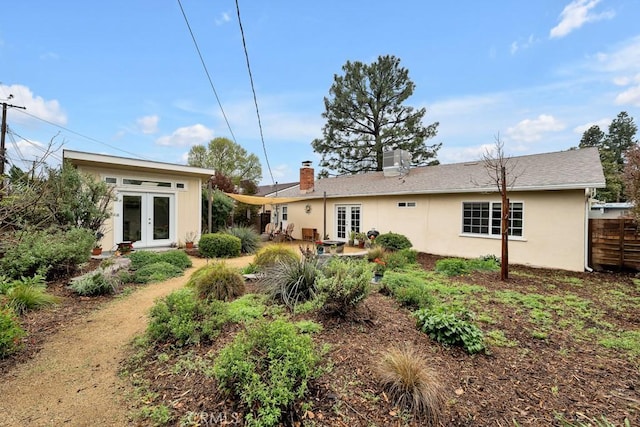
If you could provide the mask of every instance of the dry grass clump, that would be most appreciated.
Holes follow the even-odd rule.
[[[194,287],[199,298],[209,300],[213,299],[223,301],[229,301],[244,294],[245,290],[244,277],[235,269],[222,262],[217,262],[201,268],[195,271],[186,285]]]
[[[384,354],[377,368],[380,383],[395,405],[400,408],[408,411],[421,420],[421,425],[430,426],[441,426],[442,413],[446,402],[444,388],[435,372],[427,366],[425,360],[414,348],[407,346],[398,348],[392,348]]]

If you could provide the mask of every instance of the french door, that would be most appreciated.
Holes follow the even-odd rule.
[[[135,241],[134,247],[139,248],[159,246],[167,246],[176,241],[175,236],[175,203],[173,194],[120,192],[121,202],[120,222],[118,221],[119,228],[116,232],[116,236],[120,236],[122,241]]]
[[[361,226],[361,205],[336,205],[336,240],[347,241],[351,231],[360,232]]]

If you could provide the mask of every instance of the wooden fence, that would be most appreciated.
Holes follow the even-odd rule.
[[[640,270],[640,230],[636,221],[630,218],[618,218],[614,219],[589,219],[589,240],[590,244],[589,255],[589,264],[596,269],[614,268],[621,269],[629,269]]]

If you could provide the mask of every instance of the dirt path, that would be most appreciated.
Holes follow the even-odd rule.
[[[123,401],[126,386],[117,375],[118,364],[123,359],[126,346],[134,336],[143,332],[147,324],[147,313],[155,300],[183,286],[195,269],[204,265],[207,261],[193,258],[194,267],[186,271],[184,276],[156,284],[151,284],[121,299],[113,300],[100,309],[78,319],[57,333],[32,360],[12,370],[0,385],[0,426],[98,426],[102,425],[117,426],[127,425],[128,404]],[[226,261],[231,265],[244,266],[252,260],[251,256]]]

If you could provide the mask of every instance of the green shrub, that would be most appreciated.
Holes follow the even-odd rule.
[[[487,256],[474,259],[446,258],[436,261],[435,270],[448,276],[456,276],[468,274],[474,271],[494,271],[500,268],[499,262],[492,256]]]
[[[12,287],[14,280],[4,275],[0,275],[0,295],[6,294],[7,291]]]
[[[195,288],[196,293],[199,298],[207,300],[216,299],[214,300],[228,301],[242,295],[245,290],[244,277],[235,269],[222,262],[216,262],[199,269],[193,273],[187,285]]]
[[[458,258],[447,258],[445,259],[441,259],[436,261],[435,267],[435,271],[444,274],[448,276],[458,276],[468,274],[471,272],[470,266],[466,260]]]
[[[498,260],[491,257],[489,258],[482,257],[477,259],[472,259],[468,261],[470,269],[474,271],[495,271],[500,269],[500,263]]]
[[[470,354],[477,353],[485,349],[483,334],[481,330],[469,320],[461,318],[452,313],[437,312],[427,309],[422,309],[414,313],[417,320],[418,328],[429,335],[430,338],[446,345],[457,346],[461,346]]]
[[[386,264],[387,269],[392,270],[400,270],[412,264],[417,264],[417,251],[409,249],[402,249],[402,250],[390,252],[385,255],[384,260]]]
[[[375,244],[385,249],[394,251],[411,248],[412,244],[406,236],[390,232],[389,233],[381,234],[375,238]]]
[[[98,270],[93,273],[86,275],[72,282],[68,287],[81,296],[93,296],[110,294],[115,293],[120,284],[121,284],[118,276],[105,274],[104,270]]]
[[[208,258],[223,258],[236,257],[240,255],[242,242],[238,237],[225,233],[213,233],[209,234],[204,234],[199,241],[198,248],[201,255]]]
[[[229,321],[235,323],[252,321],[263,316],[266,310],[265,301],[266,296],[255,294],[246,294],[228,303],[227,304],[229,317]]]
[[[284,303],[289,309],[294,310],[297,304],[313,299],[316,295],[316,278],[318,274],[317,262],[313,259],[302,258],[301,259],[281,261],[265,267],[258,283],[272,300]]]
[[[382,282],[383,286],[381,291],[386,292],[392,296],[402,305],[412,309],[424,308],[428,308],[433,305],[435,300],[428,289],[426,283],[421,277],[402,272],[389,271],[385,275]]]
[[[128,256],[131,262],[130,267],[131,270],[137,270],[143,267],[160,261],[160,253],[146,250],[138,250],[131,253]]]
[[[151,309],[149,323],[147,329],[147,334],[150,339],[157,342],[168,342],[180,346],[195,344],[214,340],[219,334],[222,327],[228,320],[227,309],[226,305],[219,301],[206,302],[195,297],[193,290],[189,289],[181,289],[173,292],[157,302]]]
[[[296,252],[287,245],[279,244],[272,244],[262,248],[257,252],[253,262],[256,266],[258,270],[260,270],[270,265],[275,264],[280,261],[297,261],[299,258]]]
[[[376,259],[383,259],[387,253],[385,249],[383,247],[379,246],[374,246],[367,251],[367,255],[366,255],[368,262],[372,262]]]
[[[61,300],[54,295],[47,293],[47,285],[42,276],[36,275],[31,278],[24,277],[19,280],[14,280],[10,287],[6,292],[7,306],[18,314],[22,314],[28,311],[56,304]]]
[[[191,260],[187,254],[183,251],[179,250],[172,250],[168,251],[159,253],[159,261],[163,261],[185,270],[193,265]]]
[[[161,261],[143,266],[134,272],[133,277],[133,282],[138,283],[148,283],[162,281],[169,279],[169,278],[181,276],[183,273],[182,269],[166,262]]]
[[[12,309],[0,307],[0,359],[4,358],[18,350],[21,346],[21,339],[27,334],[21,327]]]
[[[254,253],[258,250],[260,243],[260,235],[251,227],[232,227],[225,232],[236,237],[241,240],[241,253],[246,254],[250,254]]]
[[[324,265],[317,279],[317,287],[324,302],[325,309],[329,312],[340,316],[344,316],[348,314],[361,302],[366,298],[370,291],[370,285],[372,278],[372,272],[367,263],[361,260],[355,260],[337,257],[332,259]]]
[[[317,373],[316,366],[320,358],[310,337],[299,333],[295,325],[282,319],[271,322],[260,322],[246,331],[239,333],[231,344],[221,350],[214,363],[214,375],[222,389],[239,397],[250,410],[245,416],[246,426],[277,426],[284,417],[287,409],[298,399],[303,398],[308,389],[308,383]]]
[[[95,242],[95,236],[88,230],[75,228],[65,232],[57,230],[37,231],[22,231],[13,237],[18,242],[7,247],[3,257],[0,257],[0,272],[9,277],[15,279],[22,277],[29,277],[39,274],[50,280],[61,277],[67,277],[76,272],[79,265],[88,261],[90,257],[90,252]]]

